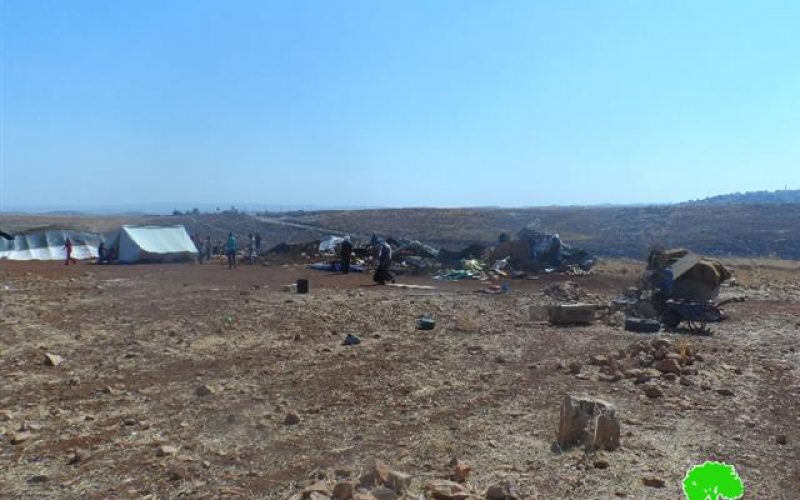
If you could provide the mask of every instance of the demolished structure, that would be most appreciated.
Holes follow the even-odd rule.
[[[564,272],[575,266],[583,271],[589,271],[595,264],[597,259],[586,251],[563,243],[559,235],[555,233],[542,232],[533,227],[529,226],[518,232],[516,240],[504,244],[496,249],[494,254],[498,259],[510,255],[510,265],[515,269],[538,272]]]
[[[651,251],[646,269],[634,298],[628,302],[631,306],[629,312],[636,318],[658,320],[668,328],[676,328],[681,322],[685,322],[690,330],[696,333],[710,333],[706,326],[707,322],[717,322],[723,319],[723,314],[715,300],[718,296],[722,284],[733,275],[721,262],[703,257],[684,249],[664,250],[656,248]],[[628,318],[625,328],[637,331],[638,323],[629,323],[632,318]]]
[[[701,302],[713,300],[718,296],[721,284],[732,276],[729,270],[719,261],[706,258],[685,249],[664,250],[654,249],[649,256],[647,270],[649,274],[648,279],[652,285],[659,289],[670,298]]]

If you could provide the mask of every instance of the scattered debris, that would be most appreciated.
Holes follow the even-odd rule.
[[[643,333],[655,333],[659,331],[661,326],[659,321],[651,319],[629,317],[625,319],[624,328],[627,331]]]
[[[347,334],[347,335],[342,343],[343,346],[354,346],[360,344],[361,342],[360,338],[352,334]]]
[[[433,330],[436,325],[436,321],[430,317],[424,316],[419,318],[417,322],[417,328],[421,330]]]

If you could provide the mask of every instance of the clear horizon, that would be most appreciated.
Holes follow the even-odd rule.
[[[800,158],[800,66],[800,44],[795,27],[800,5],[794,2],[677,2],[661,5],[624,1],[546,2],[320,2],[192,1],[115,3],[83,0],[66,3],[0,0],[0,211],[31,205],[66,210],[72,207],[139,206],[170,203],[180,210],[224,200],[247,200],[234,205],[349,207],[526,207],[564,205],[631,205],[676,203],[728,193],[792,188]]]

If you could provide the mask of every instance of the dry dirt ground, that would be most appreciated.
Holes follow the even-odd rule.
[[[449,459],[457,457],[474,468],[466,486],[479,499],[490,484],[512,482],[522,498],[681,498],[681,480],[689,467],[715,458],[735,465],[747,488],[746,498],[796,499],[800,490],[800,350],[800,291],[797,264],[739,261],[738,286],[724,289],[727,294],[747,294],[750,300],[728,306],[729,320],[715,326],[712,337],[670,333],[658,335],[690,345],[703,356],[691,387],[667,380],[656,381],[664,396],[651,400],[633,380],[603,381],[588,359],[655,336],[625,332],[614,320],[583,327],[556,327],[530,319],[529,306],[550,303],[543,288],[570,279],[596,299],[608,301],[634,282],[641,265],[634,262],[608,262],[589,277],[546,276],[538,280],[511,281],[508,294],[486,295],[480,282],[443,283],[424,278],[402,278],[402,282],[437,286],[435,291],[371,286],[369,275],[344,276],[313,272],[301,266],[242,266],[230,272],[222,265],[63,266],[59,263],[0,263],[0,496],[8,498],[290,498],[326,471],[342,467],[357,472],[376,458],[414,476],[410,498],[421,498],[425,481],[446,475]],[[565,394],[589,394],[615,403],[622,421],[621,450],[593,455],[577,447],[559,454],[552,450],[560,403]],[[284,293],[281,286],[303,276],[311,279],[311,294]],[[431,314],[438,322],[433,332],[414,329],[417,317]],[[362,338],[360,346],[340,345],[348,332]],[[64,357],[58,366],[45,365],[45,352]],[[577,376],[563,368],[575,360],[584,366]],[[644,485],[645,477],[664,480],[661,489]],[[296,426],[283,423],[290,412],[300,417]]]

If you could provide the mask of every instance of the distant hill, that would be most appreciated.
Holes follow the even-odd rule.
[[[283,242],[296,243],[322,239],[331,234],[349,234],[358,239],[365,239],[375,232],[377,236],[416,239],[432,245],[457,250],[473,243],[494,244],[502,232],[512,235],[529,224],[537,222],[542,229],[559,233],[564,241],[600,256],[646,258],[650,246],[685,247],[699,253],[718,256],[775,257],[800,260],[800,203],[754,202],[733,202],[687,203],[674,205],[607,207],[552,207],[507,209],[493,208],[432,209],[428,208],[310,211],[255,215],[230,211],[213,213],[149,216],[73,216],[0,214],[0,229],[11,233],[34,229],[67,228],[85,231],[105,232],[125,224],[185,225],[190,233],[222,240],[231,232],[245,239],[249,233],[260,233],[265,249]]]
[[[741,204],[783,204],[800,203],[800,189],[796,190],[759,191],[739,193],[740,192],[715,196],[699,200],[695,200],[687,203],[693,204],[714,205]]]

